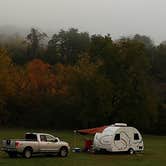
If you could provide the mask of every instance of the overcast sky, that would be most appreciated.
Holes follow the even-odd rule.
[[[105,34],[109,33],[115,38],[122,36],[131,35],[138,33],[147,35],[153,37],[151,38],[158,42],[166,39],[166,0],[0,0],[0,25],[13,25],[25,27],[25,26],[30,27],[39,27],[44,30],[58,30],[62,28],[66,28],[73,27],[78,28],[82,31],[87,31],[93,34],[98,33]]]

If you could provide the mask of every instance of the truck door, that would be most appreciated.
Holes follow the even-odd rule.
[[[49,145],[47,141],[46,135],[40,135],[40,145],[39,143],[40,148],[40,152],[49,152],[49,146],[47,145]]]
[[[60,147],[60,144],[59,139],[56,138],[50,135],[46,135],[47,142],[48,144],[47,143],[48,149],[50,152],[58,152]]]

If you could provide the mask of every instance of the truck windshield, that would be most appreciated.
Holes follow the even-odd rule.
[[[37,135],[33,134],[26,134],[25,137],[25,139],[35,141],[37,141]]]

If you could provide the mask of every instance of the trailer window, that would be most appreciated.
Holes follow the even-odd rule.
[[[134,133],[134,140],[139,140],[139,134],[138,133]]]
[[[114,140],[116,140],[116,141],[120,140],[120,134],[116,134]]]

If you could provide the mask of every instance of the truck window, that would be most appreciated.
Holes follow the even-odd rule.
[[[37,141],[37,135],[33,134],[26,134],[25,137],[25,139],[35,141]]]
[[[40,135],[40,138],[41,142],[47,142],[47,140],[46,135]]]
[[[55,142],[55,138],[49,135],[46,135],[47,142]]]
[[[139,134],[138,133],[134,133],[134,140],[139,140]]]
[[[116,134],[114,138],[115,142],[116,141],[120,140],[120,134]]]

